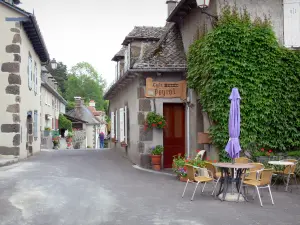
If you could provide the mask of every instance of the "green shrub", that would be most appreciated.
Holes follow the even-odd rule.
[[[68,132],[72,132],[72,122],[68,119],[62,114],[60,114],[59,117],[59,129],[64,129],[70,131]]]
[[[221,150],[220,155],[221,160],[226,160],[226,154],[224,150],[229,138],[228,129],[228,122],[230,106],[229,96],[232,88],[238,87],[241,97],[241,131],[240,140],[242,148],[246,149],[248,143],[255,143],[258,149],[264,147],[276,151],[286,151],[296,146],[300,146],[300,58],[298,53],[280,46],[268,20],[256,19],[253,23],[246,11],[240,15],[236,8],[225,7],[215,29],[191,45],[188,56],[188,81],[189,87],[194,89],[198,93],[203,108],[208,114],[213,124],[210,129],[214,145]]]

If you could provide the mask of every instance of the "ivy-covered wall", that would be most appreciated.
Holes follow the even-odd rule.
[[[213,122],[213,125],[210,130],[215,145],[222,150],[228,141],[228,119],[230,103],[228,98],[233,87],[238,87],[241,95],[241,144],[244,150],[251,143],[255,143],[259,147],[268,147],[278,151],[286,151],[300,145],[300,58],[297,52],[286,49],[279,44],[268,20],[256,18],[253,22],[246,10],[241,15],[236,8],[227,7],[223,11],[215,28],[202,38],[191,45],[188,56],[188,82],[190,87],[196,90],[200,98],[201,103]],[[226,154],[221,150],[221,159]]]

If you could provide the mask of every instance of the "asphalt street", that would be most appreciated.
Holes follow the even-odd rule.
[[[275,206],[271,204],[268,194],[266,192],[263,198],[264,208],[260,207],[258,199],[246,203],[222,202],[210,196],[211,187],[207,186],[206,191],[202,195],[199,187],[194,202],[190,201],[193,185],[188,188],[185,198],[180,198],[185,184],[170,176],[150,173],[133,168],[131,163],[114,150],[61,150],[57,151],[44,151],[37,155],[13,165],[0,168],[0,225],[97,225],[101,224],[114,225],[124,224],[129,225],[244,225],[295,225],[300,224],[300,194],[299,190],[288,193],[281,190],[273,190]]]

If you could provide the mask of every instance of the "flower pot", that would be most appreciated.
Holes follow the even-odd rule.
[[[160,169],[161,171],[161,155],[151,155],[152,166],[153,170],[159,171]]]
[[[188,178],[186,177],[180,177],[180,181],[183,182],[187,182]]]

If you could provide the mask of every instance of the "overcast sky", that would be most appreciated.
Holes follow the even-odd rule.
[[[122,41],[128,33],[132,30],[134,26],[164,26],[166,21],[167,13],[167,9],[166,0],[22,0],[22,4],[18,6],[30,12],[34,11],[41,30],[51,58],[55,58],[57,61],[61,61],[68,66],[69,69],[78,62],[85,61],[91,63],[98,71],[107,80],[108,84],[113,81],[115,74],[115,63],[111,61],[112,57],[120,50]]]

